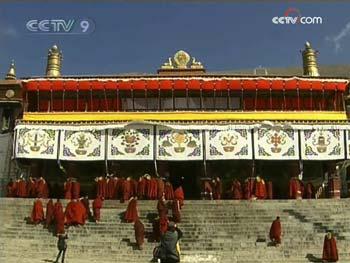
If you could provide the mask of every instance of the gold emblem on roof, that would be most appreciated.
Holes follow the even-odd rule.
[[[180,51],[176,52],[173,58],[169,57],[167,62],[164,63],[161,67],[161,69],[202,69],[204,68],[201,62],[197,61],[194,57],[192,57],[186,52],[182,50],[178,50]]]

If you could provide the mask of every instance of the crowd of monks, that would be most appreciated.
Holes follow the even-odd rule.
[[[7,185],[7,197],[31,198],[48,198],[49,194],[49,189],[45,179],[42,177],[38,178],[34,178],[30,177],[26,180],[22,177],[14,181],[11,179]]]

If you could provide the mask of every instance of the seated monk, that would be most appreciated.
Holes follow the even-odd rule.
[[[255,185],[255,189],[254,194],[257,199],[265,199],[266,197],[266,186],[264,180],[259,176],[257,176],[256,179]]]
[[[103,204],[103,197],[97,197],[93,202],[92,207],[93,205],[93,216],[96,223],[98,223],[100,220],[100,209],[102,208]]]
[[[125,221],[130,223],[131,222],[135,222],[138,217],[137,202],[137,197],[132,197],[129,201],[127,209],[124,217]]]
[[[309,181],[306,185],[305,198],[310,199],[314,198],[315,192],[313,184],[310,182]]]
[[[47,204],[46,209],[46,227],[48,227],[53,223],[54,219],[54,206],[53,201],[54,200],[50,199]]]
[[[137,218],[134,224],[135,236],[136,243],[139,249],[142,250],[143,248],[145,232],[145,229],[143,223],[139,220],[141,219]]]
[[[31,221],[33,224],[37,224],[41,223],[44,219],[44,214],[43,205],[40,199],[38,198],[37,198],[34,203],[31,215]]]
[[[174,192],[173,187],[171,183],[167,181],[165,184],[165,199],[168,200],[173,200],[174,198]]]
[[[242,190],[241,183],[236,179],[234,179],[231,187],[232,198],[235,200],[238,200],[242,199],[243,195],[242,194]]]
[[[176,199],[174,199],[172,203],[172,218],[175,223],[179,223],[181,220],[180,203],[180,201]]]
[[[281,237],[282,231],[281,226],[280,217],[277,217],[272,223],[270,230],[269,236],[271,241],[273,242],[275,246],[279,246],[281,243]]]
[[[63,234],[65,233],[64,227],[65,221],[65,216],[63,211],[63,207],[59,199],[58,198],[54,206],[54,219],[55,223],[56,235]]]
[[[325,262],[337,262],[338,260],[338,252],[335,238],[333,236],[331,232],[327,233],[324,239],[323,252],[322,260]]]
[[[178,200],[180,205],[180,208],[181,210],[184,204],[184,194],[182,186],[179,186],[174,192],[174,199]]]
[[[160,198],[157,204],[157,208],[159,217],[161,217],[163,215],[167,215],[168,213],[168,209],[167,204],[165,198],[164,194],[161,199]]]

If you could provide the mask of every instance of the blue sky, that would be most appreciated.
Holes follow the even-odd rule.
[[[4,75],[12,58],[16,61],[18,76],[44,75],[48,48],[57,43],[62,50],[64,58],[62,72],[67,75],[78,74],[110,74],[128,72],[142,72],[155,73],[158,67],[170,56],[180,49],[186,50],[204,64],[208,71],[215,71],[250,68],[254,68],[260,65],[267,67],[301,66],[300,52],[306,40],[310,41],[315,49],[319,50],[319,63],[324,64],[350,64],[350,3],[269,3],[191,3],[179,2],[171,3],[153,2],[147,4],[133,3],[73,4],[1,4],[0,15],[0,73]],[[30,33],[25,26],[30,19],[77,19],[86,17],[94,21],[95,29],[93,33],[82,35],[42,35]],[[271,22],[273,16],[283,16],[285,10],[292,7],[299,9],[302,16],[320,16],[324,19],[322,25],[276,25]],[[337,39],[336,43],[328,39]]]

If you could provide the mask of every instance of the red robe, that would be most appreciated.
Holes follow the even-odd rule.
[[[222,182],[220,181],[215,181],[215,184],[213,186],[214,191],[213,193],[213,197],[215,200],[219,200],[221,199],[222,191]]]
[[[72,182],[69,180],[68,182],[67,180],[64,184],[64,198],[70,200],[72,199]]]
[[[166,204],[163,200],[159,199],[161,200],[158,200],[157,207],[159,217],[163,216],[168,214],[168,209]]]
[[[337,248],[336,241],[334,237],[329,238],[326,236],[325,235],[323,249],[323,254],[322,259],[328,262],[337,262],[338,260],[338,253]]]
[[[265,199],[266,197],[266,188],[264,180],[261,179],[258,183],[258,181],[256,181],[255,186],[255,192],[254,194],[257,199]]]
[[[52,199],[50,199],[47,204],[46,209],[46,226],[47,226],[51,225],[54,220],[54,205]]]
[[[103,201],[102,198],[98,197],[93,201],[92,207],[93,205],[93,214],[95,221],[100,221],[100,209],[101,209],[103,205]]]
[[[249,200],[250,198],[251,200],[252,196],[254,193],[255,178],[250,177],[250,178],[247,179],[244,186],[244,195],[245,199]]]
[[[292,178],[289,183],[289,198],[292,199],[300,199],[302,197],[301,193],[301,189],[300,184],[298,179],[294,178]]]
[[[36,197],[36,192],[35,181],[30,179],[29,180],[27,183],[27,196],[30,198]]]
[[[131,189],[132,185],[131,184],[131,180],[124,180],[122,191],[122,201],[125,201],[130,199],[131,197]]]
[[[172,184],[170,182],[166,182],[165,185],[165,199],[168,200],[173,200],[174,198],[174,192]]]
[[[174,195],[174,199],[177,199],[178,200],[180,205],[180,210],[183,207],[184,203],[184,194],[182,186],[180,186],[175,190]]]
[[[132,179],[130,180],[131,182],[131,191],[130,196],[137,196],[138,182],[136,180]]]
[[[15,183],[11,181],[9,182],[8,183],[6,187],[7,191],[6,197],[14,197],[13,188],[14,184]]]
[[[125,214],[125,221],[130,223],[131,222],[135,222],[136,219],[138,219],[137,204],[137,200],[133,198],[133,199],[130,200],[126,211]]]
[[[232,186],[231,190],[232,192],[232,196],[234,200],[238,200],[242,199],[242,189],[241,184],[238,180],[234,180]]]
[[[123,191],[124,183],[125,179],[123,178],[119,178],[116,184],[116,189],[115,198],[118,200],[122,200]]]
[[[71,225],[76,224],[83,225],[85,224],[86,216],[86,211],[84,206],[81,202],[77,201],[72,201],[70,202],[69,202],[66,208],[65,214],[66,218],[66,224]]]
[[[148,195],[149,199],[154,200],[156,200],[158,196],[158,183],[156,178],[152,178],[150,181],[149,185],[149,189],[147,190],[149,190]]]
[[[279,244],[281,243],[281,224],[279,219],[275,219],[277,220],[274,220],[271,226],[269,235],[272,242],[273,241],[274,241]]]
[[[113,178],[108,178],[106,184],[107,184],[106,193],[106,199],[113,199],[115,195],[115,190],[116,186],[115,181]]]
[[[17,184],[17,194],[16,192],[17,197],[19,197],[23,198],[27,197],[27,192],[26,181],[21,179],[20,179]]]
[[[106,179],[104,178],[100,179],[100,177],[97,181],[97,196],[99,196],[105,198],[106,198],[106,190],[107,186]]]
[[[87,218],[91,218],[91,214],[90,207],[89,199],[85,198],[84,197],[81,201],[85,208],[87,214]]]
[[[56,234],[64,234],[65,231],[64,230],[65,216],[63,211],[63,207],[61,203],[60,202],[56,202],[54,206],[54,217],[56,230]]]
[[[145,230],[143,223],[138,219],[137,218],[134,224],[135,236],[136,243],[140,248],[142,246],[144,242]]]
[[[158,199],[162,198],[163,194],[164,194],[165,186],[164,182],[160,177],[159,179],[158,177],[157,182]]]
[[[48,186],[45,180],[43,179],[38,179],[40,180],[36,181],[36,189],[37,197],[40,198],[48,198]]]
[[[273,185],[271,181],[268,181],[267,184],[267,198],[271,200],[272,198],[273,200]]]
[[[146,177],[145,182],[145,195],[146,199],[150,200],[151,198],[150,199],[151,187],[151,179],[147,179]]]
[[[138,184],[137,195],[139,199],[144,199],[145,197],[145,193],[146,179],[142,177],[139,180]]]
[[[159,222],[159,229],[160,235],[161,235],[165,234],[168,228],[168,217],[165,215],[164,215],[160,217]]]
[[[173,200],[172,208],[172,212],[173,220],[175,223],[179,223],[181,220],[180,205],[180,201],[176,199]]]
[[[307,182],[305,196],[307,199],[311,199],[314,198],[314,187],[310,181],[308,184]]]
[[[15,182],[13,182],[11,189],[11,196],[13,197],[17,197],[17,193],[18,183],[16,180]]]
[[[73,181],[72,184],[72,199],[79,199],[80,197],[80,183],[76,181]]]
[[[43,205],[41,201],[42,200],[36,200],[34,203],[31,215],[31,221],[32,223],[37,224],[43,221],[44,219],[44,214]]]

